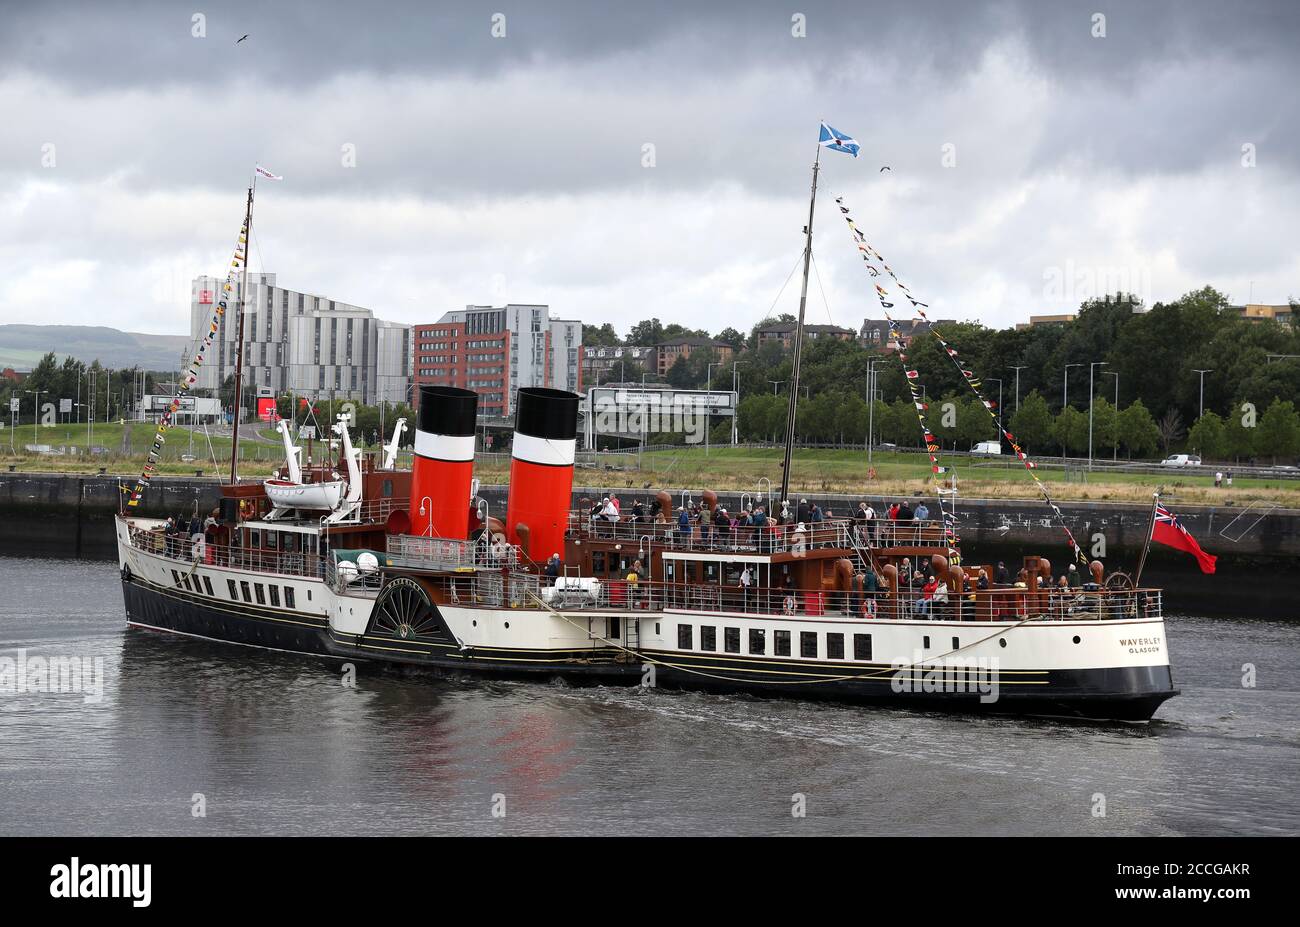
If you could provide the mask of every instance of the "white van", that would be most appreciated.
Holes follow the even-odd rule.
[[[1000,441],[985,441],[977,443],[972,449],[971,453],[977,455],[992,456],[1001,454],[1001,445]]]
[[[1169,457],[1162,461],[1161,466],[1172,467],[1178,467],[1201,466],[1201,458],[1195,455],[1181,454],[1177,454]]]

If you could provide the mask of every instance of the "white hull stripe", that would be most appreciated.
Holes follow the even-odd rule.
[[[455,462],[468,462],[474,460],[475,435],[457,436],[435,434],[416,430],[414,449],[416,454],[423,457]]]
[[[574,466],[576,452],[576,439],[549,439],[530,436],[516,432],[513,441],[512,457],[518,460],[548,466]]]

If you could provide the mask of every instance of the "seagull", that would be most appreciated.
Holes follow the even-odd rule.
[[[890,171],[892,172],[892,168],[889,166],[882,166],[879,171],[879,172]]]
[[[239,38],[235,44],[237,44],[241,43],[248,38],[249,38],[249,34],[244,34],[240,39]]]

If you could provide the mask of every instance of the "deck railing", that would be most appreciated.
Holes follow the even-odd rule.
[[[160,530],[152,530],[130,527],[129,532],[130,545],[139,550],[177,560],[188,567],[197,559],[203,564],[260,572],[299,576],[324,577],[327,558],[314,554],[291,551],[274,551],[251,549],[202,541],[193,541],[189,535],[167,535]]]

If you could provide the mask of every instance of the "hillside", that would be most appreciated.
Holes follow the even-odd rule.
[[[190,339],[186,336],[127,332],[102,326],[4,324],[0,326],[0,367],[13,367],[20,370],[30,370],[46,352],[53,350],[60,360],[69,355],[88,363],[98,359],[105,367],[120,368],[136,366],[152,370],[175,370],[179,364],[181,352],[187,348]]]

